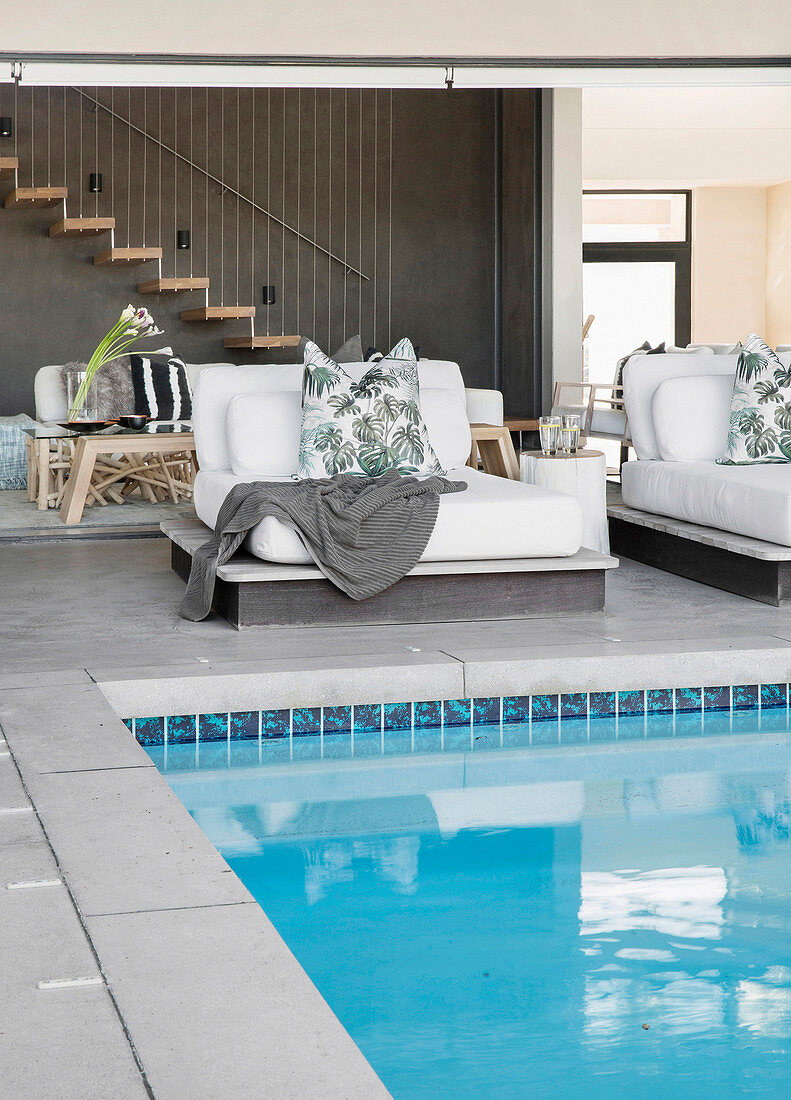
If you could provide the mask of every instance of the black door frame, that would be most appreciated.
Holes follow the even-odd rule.
[[[686,196],[685,226],[685,238],[681,242],[597,242],[583,243],[583,263],[634,262],[673,262],[675,266],[675,324],[674,341],[677,346],[686,346],[691,340],[692,252],[692,190],[683,189],[644,188],[640,189],[586,189],[583,194],[637,195],[644,194],[682,194]]]

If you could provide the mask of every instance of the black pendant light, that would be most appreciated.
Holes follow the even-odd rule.
[[[263,304],[271,306],[276,304],[275,285],[263,285]]]
[[[88,188],[89,192],[97,194],[102,193],[102,173],[93,172],[89,174],[89,184]]]
[[[9,116],[0,116],[0,138],[7,138],[13,136],[13,119]]]
[[[190,230],[180,229],[182,230],[177,230],[176,237],[176,248],[182,250],[189,250],[191,246],[190,239]]]

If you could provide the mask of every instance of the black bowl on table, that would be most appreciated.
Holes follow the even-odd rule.
[[[149,423],[152,418],[143,414],[126,414],[118,417],[118,423],[123,427],[128,429],[141,430]]]

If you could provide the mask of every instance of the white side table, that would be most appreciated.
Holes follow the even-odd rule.
[[[544,456],[541,451],[524,451],[520,453],[520,480],[575,497],[583,506],[584,520],[582,546],[606,554],[610,553],[606,500],[606,456],[599,450],[577,450],[575,455],[559,454],[552,456]]]

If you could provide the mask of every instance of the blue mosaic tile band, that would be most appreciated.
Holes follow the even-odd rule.
[[[714,732],[718,722],[725,733],[744,723],[746,729],[751,720],[747,712],[759,709],[764,714],[762,729],[770,728],[769,714],[789,707],[790,684],[761,684],[689,688],[583,692],[388,703],[184,715],[125,718],[123,722],[143,746],[266,739],[323,735],[327,738],[378,731],[420,733],[449,747],[469,746],[471,728],[519,723],[530,727],[532,745],[558,744],[562,725],[564,745],[611,738],[595,725],[599,719],[614,719],[618,740],[661,735],[656,718],[665,715],[669,723],[681,723],[686,736],[694,736],[705,716],[707,733]],[[785,712],[771,728],[785,728],[787,716]],[[655,716],[650,733],[642,719],[647,715]]]

